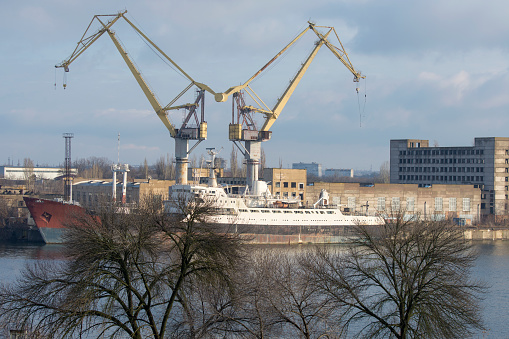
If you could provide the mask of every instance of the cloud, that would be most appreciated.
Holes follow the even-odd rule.
[[[61,132],[75,132],[76,154],[116,157],[116,134],[120,132],[127,148],[123,155],[132,163],[141,163],[146,156],[149,161],[174,150],[174,144],[109,38],[103,36],[72,64],[66,91],[54,90],[55,75],[53,65],[70,54],[94,14],[112,14],[127,7],[128,17],[191,76],[219,91],[246,81],[312,20],[318,25],[334,26],[354,66],[368,76],[359,88],[366,94],[365,107],[361,93],[360,104],[349,72],[326,48],[322,48],[273,127],[273,140],[263,144],[267,157],[278,158],[284,149],[285,162],[323,161],[341,151],[342,167],[355,167],[360,164],[383,162],[391,138],[412,137],[435,139],[461,145],[477,136],[506,135],[509,79],[509,27],[506,16],[509,11],[509,3],[504,0],[484,2],[469,0],[419,0],[410,2],[402,0],[334,0],[186,1],[163,0],[133,1],[103,1],[45,0],[5,1],[0,12],[0,56],[2,81],[0,85],[1,115],[4,128],[0,140],[5,147],[0,152],[0,162],[8,157],[45,156],[39,162],[61,162],[62,155],[54,150],[61,142]],[[126,23],[120,22],[113,27],[164,106],[189,83],[163,63],[139,38]],[[271,108],[314,45],[316,37],[306,35],[271,71],[252,84],[253,88]],[[231,102],[217,103],[207,94],[204,119],[209,123],[209,138],[192,152],[198,156],[208,147],[232,147],[226,135],[231,118]],[[194,91],[190,91],[177,104],[194,101]],[[171,118],[175,123],[182,122],[181,112],[172,112]],[[63,71],[56,74],[56,81],[60,86]],[[27,143],[12,142],[23,135]]]

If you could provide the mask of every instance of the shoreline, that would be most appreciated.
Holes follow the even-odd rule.
[[[464,231],[465,239],[470,240],[509,240],[509,229],[505,228],[501,229],[496,229],[486,228],[484,229],[468,229]]]

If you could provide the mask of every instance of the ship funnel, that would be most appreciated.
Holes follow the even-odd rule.
[[[209,187],[217,187],[217,180],[215,174],[215,157],[221,150],[217,152],[216,152],[214,148],[207,148],[207,151],[211,158],[208,162],[210,162],[209,167],[209,172],[208,183]]]
[[[329,203],[329,196],[328,192],[324,189],[322,189],[319,196],[319,205],[322,206],[327,206]]]
[[[255,182],[254,180],[252,194],[257,196],[268,195],[269,195],[269,192],[267,183],[264,181],[256,180]]]

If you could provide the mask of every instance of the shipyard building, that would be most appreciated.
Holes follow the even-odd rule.
[[[64,169],[56,167],[32,167],[28,168],[16,166],[0,166],[0,178],[4,178],[10,180],[26,180],[28,176],[35,176],[36,179],[54,179],[61,178],[64,173]],[[77,169],[70,169],[71,175],[76,176],[78,173]]]
[[[404,212],[406,218],[417,216],[432,220],[455,219],[462,223],[468,224],[479,221],[480,205],[481,201],[480,190],[472,185],[458,185],[453,187],[446,185],[420,186],[416,184],[375,184],[315,182],[307,184],[306,191],[307,196],[306,205],[310,205],[317,201],[322,189],[326,190],[329,194],[331,204],[339,206],[344,213],[351,214],[381,215],[387,218],[395,216],[399,213]]]
[[[72,199],[78,202],[85,207],[95,207],[107,201],[112,201],[113,187],[111,180],[87,180],[74,183],[72,191]],[[150,195],[158,197],[163,200],[168,199],[169,186],[173,185],[176,182],[173,180],[150,180],[146,181],[126,182],[125,203],[137,203],[145,197]],[[121,202],[122,200],[123,183],[117,181],[115,191],[116,201]]]
[[[307,173],[313,176],[317,177],[321,177],[322,175],[322,165],[317,163],[311,162],[313,163],[304,163],[301,162],[297,163],[293,163],[292,165],[292,169],[303,169],[307,171]]]
[[[481,216],[494,215],[496,220],[505,219],[509,211],[509,138],[503,137],[488,137],[484,138],[475,138],[474,146],[447,147],[429,146],[429,140],[408,139],[390,140],[390,182],[400,184],[416,184],[420,187],[428,187],[436,185],[467,185],[479,189],[480,201],[479,212]]]

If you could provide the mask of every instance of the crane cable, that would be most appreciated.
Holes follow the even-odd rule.
[[[184,78],[187,79],[181,72],[176,69],[166,60],[160,55],[160,53],[155,50],[154,50],[153,46],[149,44],[146,40],[140,33],[135,30],[134,29],[135,32],[139,37],[149,48],[160,60],[178,74]],[[131,18],[138,26],[141,31],[144,31],[140,24],[137,21],[132,15],[129,15]]]
[[[367,86],[366,83],[366,79],[364,79],[365,88],[364,91],[364,101],[362,109],[362,112],[361,110],[361,106],[359,92],[359,87],[356,87],[356,89],[358,101],[359,119],[361,129],[362,127],[362,118],[364,115],[366,106],[367,98],[366,90]]]

